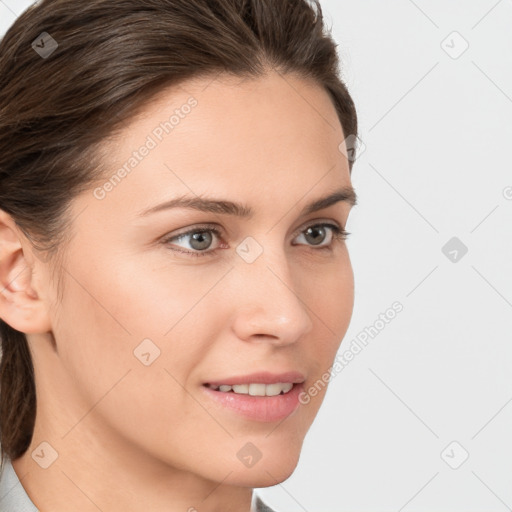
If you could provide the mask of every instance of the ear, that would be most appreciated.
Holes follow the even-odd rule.
[[[23,333],[45,333],[51,331],[51,326],[47,302],[40,297],[46,294],[42,287],[44,281],[39,274],[45,270],[41,261],[33,256],[29,242],[10,215],[0,209],[0,318],[16,330]]]

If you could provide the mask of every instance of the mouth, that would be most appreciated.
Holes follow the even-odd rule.
[[[260,383],[238,384],[233,385],[204,383],[201,387],[206,397],[213,407],[217,408],[221,414],[235,414],[248,420],[266,423],[281,421],[297,412],[300,404],[299,397],[304,388],[303,383],[279,382],[268,384]]]
[[[268,384],[262,383],[255,383],[231,385],[224,384],[218,385],[206,383],[204,385],[210,389],[224,393],[232,393],[242,395],[246,395],[264,397],[272,397],[289,393],[295,384],[290,382],[283,383],[279,382],[277,383]]]

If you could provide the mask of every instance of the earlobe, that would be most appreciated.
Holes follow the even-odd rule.
[[[20,237],[20,232],[12,218],[5,212],[0,209],[0,318],[13,328],[24,333],[42,333],[50,331],[51,327],[46,304],[37,293],[35,279],[35,259],[28,258]]]

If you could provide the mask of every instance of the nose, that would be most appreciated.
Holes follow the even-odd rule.
[[[302,297],[300,293],[305,294],[304,290],[297,290],[289,266],[283,253],[272,256],[265,252],[256,260],[250,264],[240,261],[233,273],[232,278],[236,280],[236,292],[234,296],[234,319],[232,325],[233,330],[238,338],[247,341],[263,341],[270,342],[275,345],[287,345],[295,342],[311,330],[313,326],[311,317],[312,313],[307,304],[307,297]]]

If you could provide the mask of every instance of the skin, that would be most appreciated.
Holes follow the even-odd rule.
[[[329,95],[312,81],[273,72],[262,78],[245,80],[221,75],[216,79],[196,79],[158,95],[116,138],[106,142],[105,167],[111,177],[159,124],[193,95],[199,103],[102,201],[94,197],[92,188],[72,200],[73,237],[65,254],[64,293],[60,302],[46,263],[35,255],[30,244],[5,212],[0,215],[2,289],[0,315],[8,324],[27,335],[34,362],[37,393],[37,417],[30,449],[12,465],[31,499],[41,511],[85,511],[185,511],[212,512],[249,510],[253,487],[272,486],[287,479],[296,468],[304,438],[323,400],[327,387],[283,421],[270,423],[249,420],[206,399],[200,385],[206,381],[258,371],[298,370],[306,376],[305,389],[317,382],[332,364],[352,316],[355,283],[346,242],[333,240],[330,250],[321,250],[304,233],[308,226],[330,221],[345,228],[352,204],[343,201],[306,216],[299,215],[305,205],[351,183],[347,158],[337,149],[345,137]],[[248,204],[255,212],[252,219],[185,209],[165,210],[140,219],[137,213],[182,194],[212,196]],[[220,238],[211,232],[210,256],[192,257],[170,248],[200,252],[190,237],[163,244],[164,237],[210,222],[221,230]],[[160,349],[160,355],[147,367],[134,354],[134,349],[147,337]],[[237,246],[250,235],[264,251],[250,264],[236,253]],[[59,457],[45,470],[31,456],[43,442],[49,443]],[[253,443],[263,456],[253,467],[247,468],[236,455],[247,442]],[[329,228],[319,244],[329,246]]]

